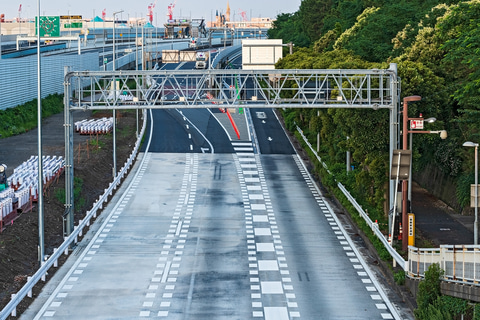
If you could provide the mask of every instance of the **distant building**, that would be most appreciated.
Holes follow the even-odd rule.
[[[231,21],[231,11],[228,1],[227,4],[227,8],[225,14],[222,13],[216,10],[215,21],[211,21],[207,23],[207,27],[212,28],[217,27],[217,28],[221,27],[240,28],[266,28],[268,29],[272,27],[272,19],[267,17],[263,18],[259,17],[260,18],[253,18],[249,21]]]

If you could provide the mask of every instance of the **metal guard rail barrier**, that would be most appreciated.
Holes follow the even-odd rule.
[[[218,64],[222,62],[222,60],[223,60],[233,54],[239,52],[241,52],[242,48],[242,46],[240,45],[236,45],[229,47],[226,49],[220,51],[215,57],[212,61],[212,68],[216,68]]]
[[[390,254],[406,273],[409,278],[424,278],[424,273],[432,263],[438,263],[441,269],[444,270],[443,281],[480,286],[480,245],[441,245],[440,248],[420,248],[409,246],[408,251],[408,261],[405,261],[389,244],[386,238],[380,231],[377,224],[372,222],[371,220],[361,207],[341,183],[337,183],[339,188],[367,223],[374,233],[381,241]],[[327,166],[313,148],[301,129],[297,125],[297,130],[323,167],[331,174]]]
[[[450,282],[454,282],[476,286],[480,286],[480,246],[476,245],[441,245],[440,248],[417,248],[409,245],[409,250],[408,271],[407,276],[411,278],[423,278],[426,271],[431,264],[437,263],[444,272],[442,280]]]
[[[94,204],[91,210],[88,211],[84,219],[79,221],[79,225],[75,227],[73,232],[66,238],[59,248],[55,249],[53,252],[32,277],[28,277],[27,283],[15,294],[13,294],[11,300],[0,313],[0,320],[6,319],[9,315],[16,316],[16,307],[27,295],[32,298],[32,292],[33,288],[40,280],[45,281],[47,272],[53,266],[57,268],[58,260],[62,254],[68,255],[69,246],[73,243],[78,243],[78,237],[83,235],[83,228],[90,226],[90,221],[92,218],[96,218],[98,209],[103,209],[103,204],[108,202],[108,197],[112,195],[114,190],[118,187],[132,165],[138,153],[141,144],[142,138],[145,132],[147,118],[145,115],[142,128],[134,148],[129,158],[125,164],[120,170],[116,178]]]
[[[137,57],[141,57],[141,48],[138,48],[137,55],[134,50],[134,52],[129,53],[117,58],[115,64],[116,62],[116,68],[118,69],[133,62],[135,62]],[[146,44],[144,48],[144,53],[160,53],[162,49],[168,48],[172,44],[165,42],[161,43],[151,44]],[[176,41],[175,44],[175,49],[182,50],[186,49],[189,43],[185,42],[180,42]],[[111,61],[106,64],[100,66],[98,70],[106,70],[113,71],[113,61]],[[120,49],[119,52],[123,52]],[[140,59],[139,63],[142,61]]]
[[[383,244],[389,253],[393,258],[400,266],[403,270],[408,271],[408,265],[401,255],[389,245],[388,241],[378,228],[378,224],[372,222],[368,215],[367,215],[363,209],[357,202],[340,182],[338,182],[337,185],[347,198],[354,207],[367,223],[377,237]],[[316,157],[317,159],[327,171],[330,175],[331,174],[325,162],[323,162],[321,158],[318,154],[313,148],[311,144],[303,133],[303,132],[297,125],[297,130],[301,135],[305,142]]]

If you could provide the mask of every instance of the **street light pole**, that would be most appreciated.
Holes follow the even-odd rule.
[[[409,172],[407,182],[408,180],[406,189],[408,190],[408,197],[406,202],[405,199],[405,192],[403,192],[403,196],[402,209],[404,204],[408,204],[408,209],[406,207],[401,213],[405,215],[402,217],[402,222],[403,224],[403,217],[407,216],[407,223],[410,223],[407,214],[406,216],[407,209],[411,212],[412,208],[412,201],[411,197],[412,185],[412,169],[413,163],[412,165],[412,161],[409,166]],[[442,140],[446,139],[448,135],[446,130],[426,131],[411,130],[403,133],[410,135],[410,149],[413,154],[413,149],[412,144],[413,138],[412,133],[433,134],[439,134]],[[407,122],[411,120],[416,121],[421,121],[423,126],[423,122],[432,123],[436,121],[436,119],[432,117],[424,120],[423,118],[407,118]],[[414,226],[406,225],[402,225],[408,229],[406,230],[414,229]],[[405,190],[405,185],[402,185],[402,189]],[[405,244],[402,242],[402,249]],[[403,237],[401,241],[405,240]],[[408,234],[407,236],[407,242],[408,240]]]
[[[475,147],[475,194],[474,203],[475,207],[474,209],[475,213],[474,230],[474,244],[478,244],[478,144],[476,144]]]
[[[145,70],[145,65],[144,67],[145,60],[144,43],[145,40],[144,37],[145,21],[144,24],[142,26],[142,47],[141,51],[142,57],[142,67],[141,69],[142,71]],[[173,41],[172,42],[173,44]]]
[[[43,172],[42,139],[42,117],[41,106],[42,108],[41,99],[41,56],[40,43],[41,39],[40,34],[40,0],[38,0],[37,7],[38,5],[37,32],[37,88],[38,92],[37,103],[38,111],[37,109],[38,133],[38,205],[38,220],[39,242],[38,250],[39,266],[41,267],[43,263],[44,257],[44,217],[43,194]]]
[[[412,170],[413,164],[412,164],[409,169],[408,188],[408,197],[409,207],[410,211],[412,207],[412,196],[411,198],[412,190]],[[414,118],[416,119],[409,118],[406,120],[421,120],[424,122],[428,123],[432,123],[436,121],[436,118],[432,117],[423,120],[422,116],[420,114],[420,118]],[[412,150],[412,154],[413,152],[413,133],[416,133],[412,131],[409,131],[409,138],[410,136],[409,145],[409,149]]]
[[[136,16],[135,18],[135,23],[136,25],[135,30],[136,28],[135,37],[135,70],[138,71],[138,20]]]
[[[468,147],[474,147],[475,149],[475,181],[474,194],[475,192],[474,199],[474,210],[475,214],[474,227],[474,245],[478,245],[478,148],[479,144],[468,141],[463,144],[463,146]]]
[[[408,136],[408,102],[413,101],[420,101],[422,97],[418,96],[411,96],[403,98],[403,130],[402,132],[403,140],[402,144],[403,150],[408,150],[407,144]],[[408,180],[402,180],[402,228],[407,228],[408,224],[407,207],[407,196]],[[405,253],[408,249],[408,237],[403,235],[402,240],[402,249]]]
[[[2,58],[2,38],[1,27],[1,23],[2,23],[0,20],[0,61]]]
[[[115,180],[117,171],[116,168],[116,113],[115,106],[116,100],[117,80],[115,76],[114,77],[114,94],[113,92],[114,99],[113,120],[113,177]],[[113,70],[115,73],[116,69],[116,65],[115,44],[115,40],[116,36],[115,29],[115,23],[116,15],[123,12],[123,10],[112,13],[114,14],[113,15]]]

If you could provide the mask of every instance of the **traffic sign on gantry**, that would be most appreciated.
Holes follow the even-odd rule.
[[[40,37],[60,37],[60,17],[58,16],[40,16]],[[37,29],[38,23],[37,21],[38,17],[36,17],[35,20],[35,27],[36,35],[38,35],[38,31]]]

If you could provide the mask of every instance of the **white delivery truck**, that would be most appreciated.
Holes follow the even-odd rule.
[[[208,65],[209,53],[208,51],[204,51],[200,52],[200,51],[196,53],[196,61],[195,68],[198,69],[206,69]]]

